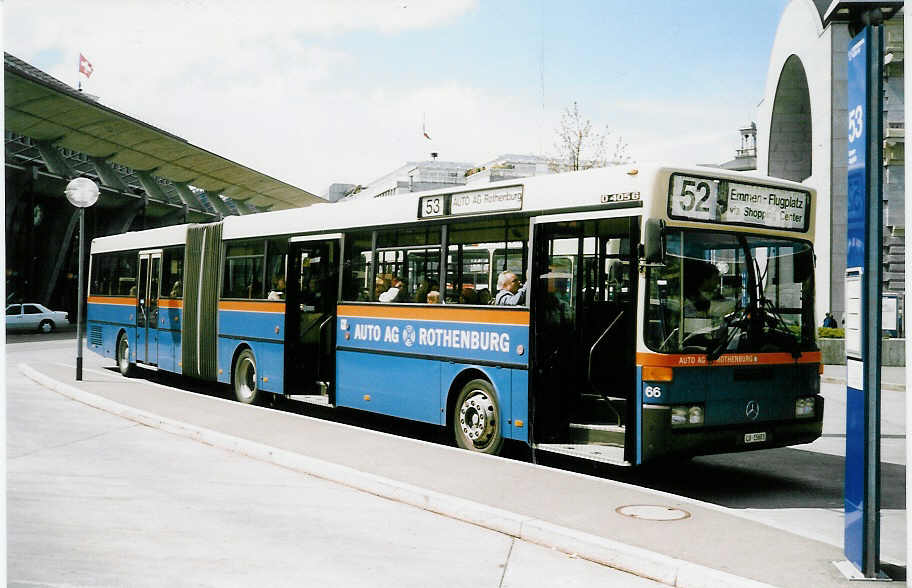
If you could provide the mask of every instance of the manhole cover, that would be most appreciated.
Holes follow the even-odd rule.
[[[640,519],[658,521],[669,521],[685,519],[692,515],[688,512],[680,509],[659,505],[629,505],[616,508],[616,510],[619,514],[633,518]]]

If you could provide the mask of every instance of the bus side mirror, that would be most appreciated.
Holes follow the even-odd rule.
[[[643,261],[647,264],[665,264],[665,259],[666,240],[665,235],[665,221],[660,219],[649,219],[645,221],[644,238]]]

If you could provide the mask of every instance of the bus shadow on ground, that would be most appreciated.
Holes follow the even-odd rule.
[[[844,457],[788,448],[778,448],[751,452],[696,457],[688,460],[669,461],[633,468],[622,468],[575,460],[550,460],[543,464],[595,476],[607,478],[732,508],[778,509],[783,508],[812,508],[843,509]],[[881,509],[905,509],[905,466],[881,463]]]

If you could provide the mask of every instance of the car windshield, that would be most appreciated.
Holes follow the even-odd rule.
[[[664,265],[648,267],[647,276],[645,339],[648,347],[656,351],[670,353],[705,353],[711,361],[726,352],[789,352],[796,356],[802,352],[815,349],[813,306],[813,250],[808,242],[780,238],[719,232],[670,229],[666,232],[667,246]]]

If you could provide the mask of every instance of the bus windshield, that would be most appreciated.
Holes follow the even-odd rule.
[[[813,250],[808,242],[767,236],[669,228],[666,233],[667,241],[665,265],[648,267],[647,279],[645,341],[650,350],[667,353],[703,353],[712,361],[727,352],[788,352],[797,357],[804,351],[815,350],[813,306]]]

